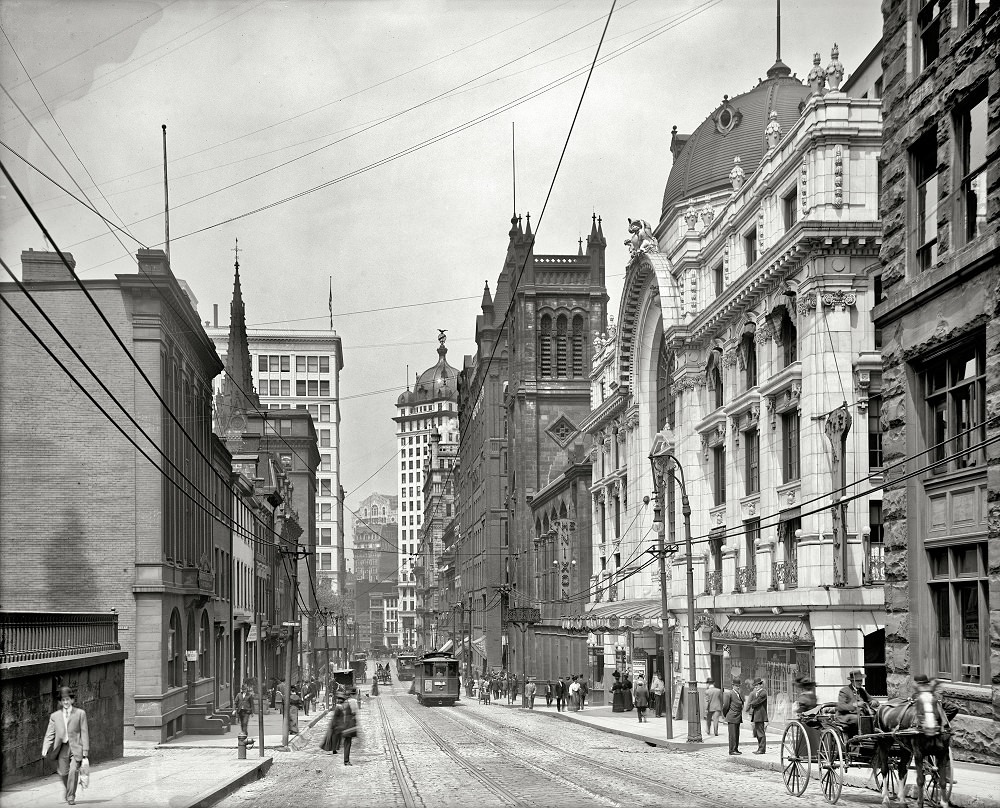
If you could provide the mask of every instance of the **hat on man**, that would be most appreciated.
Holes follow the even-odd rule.
[[[709,676],[706,680],[706,684],[714,685],[714,678],[710,677]]]
[[[732,683],[737,686],[740,686],[742,683],[740,676],[734,674],[732,677]]]
[[[763,685],[764,683],[762,678],[759,677],[754,680],[753,684],[754,686],[759,685]]]
[[[929,679],[926,675],[922,674],[918,674],[913,677],[914,683],[920,685],[926,685],[930,683]]]
[[[58,691],[58,696],[59,700],[66,698],[71,698],[75,700],[76,696],[74,691],[71,687],[65,686],[61,686]]]
[[[849,676],[850,679],[861,678],[865,678],[865,674],[863,670],[858,669],[850,671]]]

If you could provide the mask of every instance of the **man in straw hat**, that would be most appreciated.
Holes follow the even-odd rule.
[[[75,706],[75,694],[71,688],[64,686],[59,689],[60,709],[51,713],[42,748],[42,757],[47,757],[51,748],[58,768],[58,772],[64,784],[66,802],[74,806],[80,767],[88,758],[89,746],[89,733],[86,712]]]

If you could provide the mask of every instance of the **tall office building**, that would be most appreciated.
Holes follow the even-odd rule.
[[[307,410],[312,416],[319,442],[320,465],[317,471],[315,513],[316,535],[316,567],[317,584],[336,593],[343,592],[346,569],[340,471],[340,439],[339,374],[343,367],[341,339],[335,331],[246,328],[251,360],[251,372],[262,409],[275,410]],[[224,362],[228,349],[229,326],[220,326],[217,321],[205,328]],[[300,575],[304,578],[305,573],[300,565]]]
[[[439,333],[438,362],[417,376],[412,390],[408,389],[398,397],[396,422],[399,454],[399,551],[398,618],[399,644],[403,647],[414,647],[416,643],[416,583],[413,569],[423,515],[423,487],[422,470],[429,451],[430,435],[436,430],[445,442],[457,442],[459,433],[457,394],[457,370],[446,361],[445,332]]]

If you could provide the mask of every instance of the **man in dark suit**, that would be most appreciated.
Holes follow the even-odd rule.
[[[560,677],[555,684],[555,691],[554,696],[556,701],[557,711],[563,711],[565,706],[565,700],[567,693],[567,685],[565,681],[565,677]]]
[[[753,754],[764,754],[766,750],[766,725],[769,719],[767,711],[767,695],[762,678],[757,678],[754,682],[754,688],[747,701],[747,706],[753,725],[753,733],[758,742],[758,748]]]
[[[51,714],[42,748],[42,757],[46,757],[51,749],[64,785],[66,802],[74,806],[80,766],[88,760],[89,746],[89,732],[86,713],[81,709],[75,707],[75,694],[70,687],[61,687],[59,691],[61,708]]]
[[[870,715],[874,704],[873,700],[865,688],[865,673],[861,670],[852,670],[849,675],[849,683],[839,690],[837,707],[838,721],[842,724],[846,736],[851,737],[858,733],[859,715]]]
[[[732,686],[723,692],[722,701],[722,712],[728,728],[729,755],[740,755],[739,746],[740,732],[744,707],[744,701],[740,689],[740,677],[734,676],[732,682]]]

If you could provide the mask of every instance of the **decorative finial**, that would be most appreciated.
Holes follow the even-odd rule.
[[[714,220],[714,211],[710,205],[706,203],[699,214],[705,228],[708,229],[712,224]]]
[[[685,213],[683,217],[687,224],[688,230],[692,231],[695,230],[698,219],[698,212],[692,203]]]
[[[808,74],[807,79],[813,94],[822,95],[826,79],[826,72],[821,66],[821,57],[819,52],[814,52],[813,66]]]
[[[741,160],[739,156],[734,156],[734,165],[729,175],[734,191],[739,191],[743,184],[745,179],[745,173],[740,164]]]
[[[233,250],[235,254],[235,260],[234,265],[237,272],[239,268],[238,255],[240,249],[238,245],[238,237],[236,237],[235,242],[235,246]]]
[[[776,110],[772,110],[769,114],[769,122],[765,129],[765,135],[767,140],[769,152],[776,149],[782,135],[782,129]]]
[[[835,42],[831,52],[831,61],[826,70],[826,78],[831,92],[839,92],[839,88],[845,72],[842,64],[839,60],[839,48]]]

